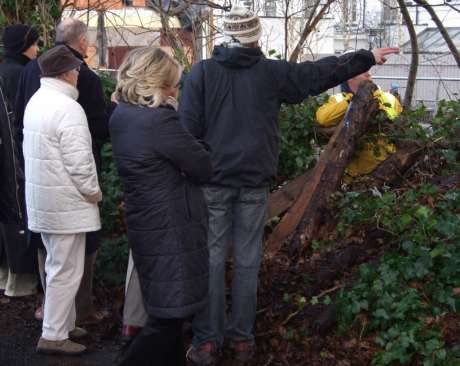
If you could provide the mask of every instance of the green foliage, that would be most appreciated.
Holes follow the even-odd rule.
[[[459,140],[460,136],[460,100],[456,101],[452,100],[450,101],[440,101],[438,106],[438,110],[432,122],[433,129],[434,133],[434,138],[440,140]]]
[[[49,48],[53,42],[53,34],[55,26],[61,17],[62,9],[60,0],[42,0],[38,1],[34,0],[1,0],[0,11],[0,34],[4,27],[10,25],[20,23],[29,25],[35,27],[39,32],[46,48]]]
[[[102,203],[101,213],[103,230],[108,234],[118,233],[124,231],[124,227],[122,223],[122,209],[123,205],[122,202],[123,194],[121,182],[119,178],[115,163],[112,156],[112,145],[108,143],[103,146],[102,150],[103,170],[101,174],[101,183],[104,196],[104,199]]]
[[[309,99],[298,105],[283,105],[278,118],[281,138],[280,149],[279,164],[278,169],[279,181],[283,181],[287,179],[291,179],[303,173],[314,165],[318,156],[319,149],[318,142],[314,129],[314,125],[316,120],[315,114],[317,109],[327,98],[327,93],[318,97]]]
[[[346,192],[337,204],[340,214],[338,232],[342,235],[357,228],[378,229],[387,233],[387,240],[399,249],[385,253],[376,263],[361,265],[359,273],[359,278],[352,288],[341,292],[337,300],[339,312],[339,329],[344,331],[352,327],[373,336],[376,344],[380,348],[373,360],[373,365],[412,365],[419,362],[424,365],[449,365],[460,364],[458,349],[450,349],[444,341],[441,326],[442,317],[451,312],[458,312],[460,304],[459,290],[460,278],[460,189],[456,188],[444,192],[434,185],[423,184],[418,187],[404,190],[370,189],[366,192]],[[429,145],[427,155],[441,152],[445,159],[445,173],[458,173],[458,152],[455,144],[451,148],[437,147],[439,143],[457,143],[460,127],[460,103],[456,101],[440,102],[439,109],[429,129],[418,122],[426,116],[423,108],[408,113],[401,129],[397,130],[393,137],[400,140],[407,139]]]
[[[434,322],[430,321],[449,311],[456,312],[460,304],[459,296],[455,295],[454,288],[460,286],[460,190],[455,189],[442,194],[435,186],[425,185],[417,189],[411,189],[402,193],[392,192],[385,192],[381,195],[368,193],[346,195],[340,204],[343,209],[341,216],[341,228],[364,226],[374,226],[391,233],[394,241],[400,246],[400,250],[388,252],[382,257],[377,265],[363,264],[360,269],[360,278],[350,291],[342,292],[338,299],[341,329],[344,330],[362,320],[359,314],[365,314],[368,331],[376,332],[375,343],[383,349],[374,358],[374,365],[413,364],[415,355],[423,360],[424,365],[443,365],[450,355],[445,346],[439,327]]]
[[[126,271],[128,260],[128,247],[126,234],[120,234],[122,235],[111,237],[105,237],[102,241],[98,254],[96,265],[96,279],[110,285],[121,285],[125,283],[126,275]]]
[[[96,269],[96,275],[97,279],[109,284],[120,284],[124,283],[128,258],[128,246],[126,232],[126,227],[124,222],[123,201],[123,191],[121,182],[113,158],[111,143],[105,143],[101,149],[102,163],[102,171],[100,176],[102,189],[104,197],[101,207],[101,214],[103,234],[103,240],[99,251]],[[115,87],[116,83],[114,79],[107,73],[100,73],[104,95],[107,103],[110,103],[110,97]]]
[[[98,75],[100,77],[102,85],[104,97],[107,104],[110,103],[112,94],[115,89],[116,85],[116,79],[109,72],[103,71],[104,72],[99,72]]]
[[[121,284],[125,281],[126,270],[128,259],[128,247],[123,209],[123,192],[121,183],[112,154],[112,144],[106,143],[102,149],[102,162],[103,168],[100,176],[102,189],[104,197],[101,208],[101,215],[103,235],[103,240],[99,251],[96,269],[96,278],[110,284]]]

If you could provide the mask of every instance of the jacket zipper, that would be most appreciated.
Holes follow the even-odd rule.
[[[19,199],[19,192],[18,194],[19,187],[17,179],[17,170],[15,154],[15,143],[13,137],[12,129],[11,126],[10,113],[6,104],[6,98],[3,92],[2,88],[0,88],[0,91],[4,106],[6,114],[9,132],[10,134],[11,145],[13,161],[14,176],[15,186],[15,195],[18,212],[20,220],[22,221],[23,217]]]

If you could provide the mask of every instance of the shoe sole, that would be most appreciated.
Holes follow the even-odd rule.
[[[78,352],[70,352],[57,350],[47,349],[37,348],[36,351],[37,353],[42,354],[53,355],[51,354],[57,355],[76,356],[78,356],[86,352],[86,349],[82,351]]]

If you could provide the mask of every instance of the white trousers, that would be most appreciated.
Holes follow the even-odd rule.
[[[85,243],[86,233],[70,234],[48,234],[42,233],[41,235],[47,254],[45,265],[46,279],[46,288],[42,337],[48,340],[64,340],[68,338],[68,333],[75,328],[76,313],[75,306],[75,298],[80,284],[84,269],[85,251]]]
[[[37,286],[38,282],[36,274],[22,273],[12,273],[7,266],[0,265],[0,290],[5,290],[5,295],[11,297],[19,297],[24,296],[33,295],[37,293]]]
[[[148,315],[145,309],[139,281],[138,274],[133,262],[131,250],[130,249],[128,264],[125,289],[125,300],[123,314],[123,325],[128,325],[142,327],[147,323]]]

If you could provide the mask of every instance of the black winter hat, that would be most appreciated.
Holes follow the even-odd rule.
[[[66,72],[79,67],[83,62],[83,61],[74,56],[72,52],[64,45],[59,45],[49,50],[42,55],[38,58],[38,62],[41,72],[41,77],[54,77],[62,74]]]
[[[17,54],[21,54],[25,51],[36,42],[38,41],[39,37],[38,32],[34,29],[28,26],[21,24],[16,25],[8,26],[4,29],[3,34],[3,45],[6,50]]]

